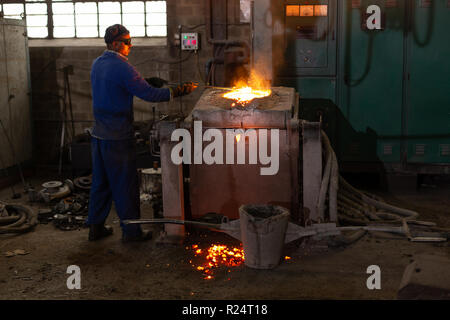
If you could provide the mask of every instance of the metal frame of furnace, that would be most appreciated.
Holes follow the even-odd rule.
[[[280,172],[276,175],[264,178],[258,177],[244,177],[245,181],[239,174],[227,176],[224,171],[234,170],[241,172],[248,169],[250,165],[231,165],[233,168],[224,168],[229,165],[174,165],[171,159],[172,148],[179,142],[171,142],[171,136],[173,131],[178,128],[193,129],[193,121],[199,120],[197,104],[192,113],[182,122],[161,122],[159,128],[159,132],[161,156],[163,201],[163,215],[165,219],[186,220],[199,217],[210,212],[216,212],[228,216],[225,211],[232,212],[232,218],[238,218],[238,207],[243,204],[253,203],[282,205],[288,208],[294,221],[301,221],[306,218],[319,221],[317,203],[320,189],[322,174],[322,156],[320,123],[313,123],[299,119],[298,94],[295,93],[290,117],[280,117],[281,113],[277,116],[258,118],[257,110],[233,110],[233,116],[231,112],[207,116],[202,118],[203,128],[228,129],[244,128],[249,129],[263,129],[276,128],[280,130]],[[223,188],[223,182],[219,179],[226,179],[225,184],[232,182],[240,181],[239,191],[247,189],[256,182],[266,181],[266,191],[253,190],[251,195],[239,198],[242,203],[236,201],[235,205],[224,209],[226,211],[209,210],[205,203],[211,205],[216,201],[226,201],[227,190],[237,187],[233,185]],[[185,235],[184,225],[166,224],[164,236],[158,240],[162,242],[179,242]],[[302,181],[300,181],[300,153],[302,157]],[[290,179],[285,188],[281,188],[285,179]],[[282,192],[288,192],[288,201]],[[219,185],[214,192],[214,185]],[[252,165],[255,169],[261,166]],[[188,170],[190,177],[185,176]],[[220,208],[223,202],[215,207]],[[270,121],[265,124],[263,119]],[[274,193],[270,199],[270,192]],[[279,178],[283,180],[280,185]],[[302,197],[303,203],[299,203]],[[283,169],[282,163],[286,164]],[[254,176],[256,171],[252,171]],[[210,190],[204,194],[205,190]]]

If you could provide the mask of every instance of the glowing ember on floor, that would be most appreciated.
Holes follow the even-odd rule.
[[[204,279],[208,280],[213,278],[213,269],[223,266],[229,267],[233,267],[241,265],[244,261],[244,254],[242,246],[238,247],[228,247],[227,245],[213,244],[207,250],[203,250],[198,247],[198,245],[192,245],[190,249],[194,251],[196,257],[200,257],[202,258],[200,265],[193,264],[192,260],[189,261],[194,268],[199,271],[203,271]],[[186,249],[189,249],[187,246]]]

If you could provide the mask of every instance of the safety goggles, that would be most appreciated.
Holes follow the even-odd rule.
[[[131,38],[127,38],[129,39],[123,39],[113,40],[116,41],[123,42],[125,45],[130,46],[131,44]]]

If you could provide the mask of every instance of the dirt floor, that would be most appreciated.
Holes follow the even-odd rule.
[[[121,242],[121,234],[117,215],[112,211],[107,221],[114,227],[114,235],[97,242],[87,242],[88,229],[83,228],[72,231],[61,231],[52,224],[40,224],[31,232],[19,235],[0,235],[0,299],[165,299],[169,300],[194,299],[210,300],[239,299],[261,300],[270,299],[395,299],[405,268],[419,255],[425,253],[450,257],[449,243],[413,243],[400,236],[384,233],[370,233],[349,246],[333,248],[320,243],[298,241],[285,246],[283,256],[291,257],[272,270],[258,270],[243,266],[215,268],[212,279],[207,280],[202,272],[195,268],[202,258],[195,255],[192,246],[196,244],[204,249],[215,243],[229,244],[239,247],[240,243],[226,234],[209,231],[191,231],[182,245],[161,245],[153,241],[142,243],[125,244]],[[429,182],[418,191],[413,190],[395,193],[375,192],[394,205],[419,211],[421,220],[432,221],[441,227],[450,228],[450,182],[447,178]],[[381,290],[368,290],[366,284],[369,275],[365,272],[370,265],[378,265],[381,270]],[[71,265],[78,265],[81,271],[81,289],[68,290],[66,282],[69,276],[66,269]],[[11,188],[0,190],[0,200],[10,203],[16,202],[27,203],[28,197],[22,194],[21,199],[11,200]],[[35,187],[53,178],[47,177],[29,179]],[[8,257],[4,253],[22,248],[27,254]],[[151,208],[143,204],[142,218],[152,218]],[[49,207],[44,204],[30,204],[35,209]],[[17,184],[14,190],[23,190],[22,184]],[[160,227],[154,226],[154,234],[158,233]]]

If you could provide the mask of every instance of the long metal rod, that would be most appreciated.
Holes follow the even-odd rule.
[[[233,90],[233,88],[225,87],[212,86],[204,85],[199,85],[198,87],[210,88],[224,90]]]
[[[66,68],[68,68],[67,65],[64,69],[65,86],[67,87],[67,94],[69,105],[69,109],[71,118],[72,136],[72,140],[74,139],[75,135],[74,121],[73,112],[72,102],[70,85],[69,78],[69,70]]]
[[[223,87],[208,85],[201,85],[198,83],[193,82],[195,83],[193,84],[196,84],[197,87],[204,88],[210,88],[224,90],[233,90],[233,88],[227,87]],[[179,84],[169,83],[169,85],[177,85]]]
[[[132,219],[128,220],[124,220],[123,222],[125,225],[132,224],[172,224],[189,225],[193,225],[201,227],[217,229],[220,230],[221,228],[221,224],[217,224],[209,223],[194,221],[183,220],[167,219]]]
[[[318,230],[314,228],[305,228],[300,231],[294,231],[293,233],[297,235],[297,239],[303,237],[325,234],[329,233],[331,231],[355,231],[359,230],[385,232],[398,234],[406,236],[411,242],[443,242],[447,241],[447,238],[443,236],[423,236],[413,237],[409,234],[408,221],[405,220],[402,226],[383,226],[383,225],[337,227],[330,229]],[[185,220],[159,219],[136,219],[132,220],[125,220],[122,222],[126,225],[131,224],[169,224],[192,225],[205,228],[214,229],[215,231],[224,232],[234,237],[237,237],[235,235],[228,232],[233,231],[237,231],[239,230],[232,226],[227,226],[227,224],[216,224]],[[291,241],[295,240],[293,237]],[[315,226],[321,226],[319,224]]]

